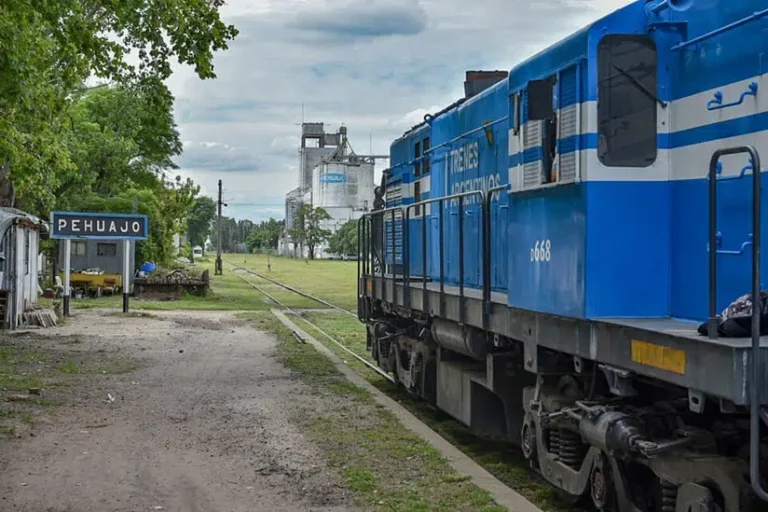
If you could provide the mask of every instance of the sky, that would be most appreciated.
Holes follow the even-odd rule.
[[[229,0],[221,10],[222,19],[241,31],[228,50],[214,54],[215,80],[200,80],[190,68],[177,66],[168,84],[176,99],[175,115],[185,152],[176,160],[180,176],[192,178],[207,196],[216,197],[218,179],[223,180],[225,216],[256,221],[284,217],[284,195],[298,185],[300,122],[324,122],[329,132],[346,125],[351,146],[359,154],[388,154],[390,142],[423,118],[424,113],[437,111],[463,96],[464,71],[477,69],[506,70],[598,18],[630,2],[624,0]],[[376,182],[388,160],[377,163]]]

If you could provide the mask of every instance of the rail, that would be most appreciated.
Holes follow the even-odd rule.
[[[403,239],[404,285],[405,293],[404,302],[406,307],[410,308],[412,291],[410,284],[410,211],[417,207],[438,203],[439,227],[440,236],[439,241],[440,281],[441,290],[440,295],[440,310],[442,316],[444,305],[443,297],[444,289],[444,266],[443,205],[444,201],[458,200],[458,238],[459,252],[458,256],[459,270],[459,306],[460,324],[464,325],[464,279],[465,275],[464,258],[464,201],[465,197],[479,196],[482,207],[481,219],[485,219],[485,193],[481,190],[474,190],[430,199],[407,205],[405,209],[405,226],[403,230]],[[426,209],[424,208],[422,227],[422,249],[423,311],[428,314],[427,303],[427,262]],[[485,239],[485,234],[483,230],[482,249],[484,255],[488,249]]]
[[[382,376],[393,384],[396,380],[381,369],[347,347],[329,334],[297,312],[257,285],[241,275],[238,275],[245,283],[264,295],[284,309],[287,312],[309,325],[322,334],[332,342],[348,353],[362,363]],[[253,272],[246,268],[227,262],[236,269],[243,270],[259,278],[271,282],[264,277]],[[293,336],[303,343],[305,343],[297,331],[292,330]],[[294,289],[284,288],[302,296],[303,292]]]
[[[750,479],[753,490],[761,500],[768,501],[768,493],[763,489],[760,479],[759,459],[760,455],[760,433],[761,421],[768,423],[768,414],[760,405],[761,374],[760,370],[761,304],[760,284],[761,214],[761,168],[759,154],[753,146],[740,146],[718,150],[712,155],[709,170],[709,303],[708,335],[710,339],[718,339],[717,324],[717,253],[716,247],[717,239],[717,172],[719,159],[724,156],[745,153],[750,155],[753,168],[752,219],[752,304],[751,327],[751,371],[750,394],[751,409],[750,414]]]
[[[403,303],[406,308],[410,308],[412,304],[411,269],[411,212],[418,207],[424,208],[431,204],[438,204],[438,219],[439,305],[439,316],[445,315],[445,228],[443,204],[447,201],[458,201],[458,240],[459,252],[458,256],[459,276],[459,322],[463,324],[465,319],[465,311],[464,222],[465,200],[469,197],[479,197],[481,208],[481,244],[483,325],[487,329],[489,320],[491,301],[491,205],[495,193],[508,189],[508,185],[503,185],[484,190],[474,190],[426,200],[404,206],[373,212],[362,217],[358,222],[358,320],[366,321],[368,312],[364,310],[363,298],[369,283],[368,277],[376,277],[376,269],[372,268],[371,259],[376,257],[377,253],[373,239],[374,232],[378,229],[373,220],[381,218],[382,224],[381,232],[385,234],[384,219],[391,214],[394,229],[394,210],[401,209],[405,212],[401,219],[403,223],[402,235],[403,287]],[[424,213],[421,227],[422,311],[428,314],[429,310],[428,275],[428,243],[426,213]],[[394,262],[394,236],[389,242],[393,249],[393,264]],[[386,301],[386,285],[382,290],[382,299]],[[394,268],[392,274],[393,282],[398,277]],[[381,243],[385,242],[385,237],[381,237]],[[393,294],[397,293],[393,285]],[[383,269],[380,277],[384,277]],[[386,253],[387,249],[380,249]]]
[[[672,51],[683,49],[692,46],[739,27],[762,18],[768,16],[768,8],[754,13],[746,17],[702,35],[690,40],[678,44],[672,47]]]

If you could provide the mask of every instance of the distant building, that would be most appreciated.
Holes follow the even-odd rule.
[[[72,273],[87,275],[91,274],[100,275],[104,274],[118,276],[118,281],[122,283],[123,259],[123,242],[118,240],[80,239],[73,239],[70,243],[70,269]],[[133,283],[133,271],[135,267],[135,242],[131,242],[132,249],[129,258],[130,271],[128,287]],[[59,243],[58,268],[64,270],[65,244]],[[73,282],[77,280],[79,276],[72,276]],[[94,278],[94,282],[101,281]]]
[[[376,158],[387,158],[389,156],[357,155],[352,148],[347,137],[347,128],[342,126],[337,133],[326,133],[323,123],[303,123],[300,151],[299,186],[286,194],[285,209],[285,234],[279,241],[278,250],[281,254],[304,257],[308,254],[306,247],[298,247],[289,234],[294,227],[296,213],[302,205],[307,204],[325,209],[333,219],[322,222],[321,228],[334,232],[349,220],[356,220],[372,208],[374,195],[374,167]],[[326,244],[315,249],[315,257],[320,258],[329,257]]]

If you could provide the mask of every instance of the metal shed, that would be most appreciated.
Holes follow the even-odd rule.
[[[34,216],[13,208],[0,207],[0,325],[4,328],[14,329],[23,323],[23,315],[26,310],[34,308],[37,304],[39,291],[38,278],[38,259],[40,234],[49,232],[47,223]]]

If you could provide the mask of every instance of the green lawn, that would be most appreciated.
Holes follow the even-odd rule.
[[[357,262],[351,261],[325,260],[307,260],[282,257],[270,257],[271,271],[268,267],[266,255],[240,254],[230,254],[223,257],[225,264],[225,273],[232,269],[226,262],[247,268],[325,300],[335,305],[354,311],[357,307]],[[324,307],[317,302],[313,307]]]
[[[196,267],[209,270],[211,281],[210,293],[205,297],[188,296],[178,300],[169,301],[145,300],[131,298],[130,307],[133,310],[161,311],[166,310],[210,310],[233,311],[268,310],[277,305],[243,280],[241,275],[290,308],[317,308],[319,303],[285,290],[271,283],[243,273],[235,273],[231,267],[225,264],[223,275],[219,276],[214,275],[214,264],[212,258],[208,257],[198,262]],[[72,309],[112,308],[120,311],[122,307],[122,295],[95,298],[72,299]],[[52,301],[43,301],[42,304],[47,304]]]

